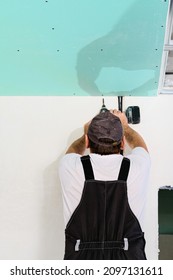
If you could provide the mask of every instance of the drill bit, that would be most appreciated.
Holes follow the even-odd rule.
[[[108,110],[105,105],[104,101],[104,97],[102,100],[102,107],[100,111],[100,113],[104,113],[104,112],[108,111]]]

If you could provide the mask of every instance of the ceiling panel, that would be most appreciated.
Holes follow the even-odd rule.
[[[89,0],[85,1],[77,0],[12,0],[0,1],[0,95],[52,95],[69,96],[73,95],[82,96],[91,95],[95,96],[100,95],[108,96],[115,95],[123,95],[152,96],[157,94],[158,85],[168,5],[168,0],[123,0],[119,1],[111,0]]]

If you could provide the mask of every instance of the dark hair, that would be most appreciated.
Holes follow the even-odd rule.
[[[121,142],[117,144],[112,143],[112,140],[105,138],[103,144],[109,144],[107,143],[113,144],[108,146],[94,143],[93,141],[88,138],[89,140],[89,147],[92,153],[100,154],[101,155],[118,154],[120,153],[121,143]]]

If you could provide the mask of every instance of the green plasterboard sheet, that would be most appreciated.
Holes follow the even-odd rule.
[[[54,95],[65,96],[95,96],[99,95],[110,96],[118,95],[127,96],[152,96],[157,95],[158,86],[168,6],[168,1],[158,0],[77,0],[0,0],[0,96],[50,96]]]

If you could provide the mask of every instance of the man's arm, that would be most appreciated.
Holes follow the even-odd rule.
[[[128,125],[123,127],[124,128],[124,132],[125,138],[127,142],[130,147],[130,148],[134,149],[136,147],[140,147],[144,148],[148,153],[148,149],[144,140],[138,132],[137,132]]]
[[[87,135],[88,129],[90,122],[89,122],[84,125],[84,132],[83,136],[74,141],[69,147],[66,152],[66,154],[71,153],[78,153],[76,154],[84,155],[85,151],[88,146],[86,135]]]
[[[83,136],[73,142],[69,147],[66,152],[66,154],[71,153],[76,153],[82,155],[84,154],[86,148],[85,141],[85,135],[83,135]]]
[[[124,135],[127,142],[131,149],[134,149],[136,147],[141,147],[145,149],[148,153],[148,149],[146,144],[144,140],[141,135],[129,126],[128,123],[127,119],[125,114],[115,109],[116,110],[110,110],[111,112],[112,113],[120,118],[124,131]]]

